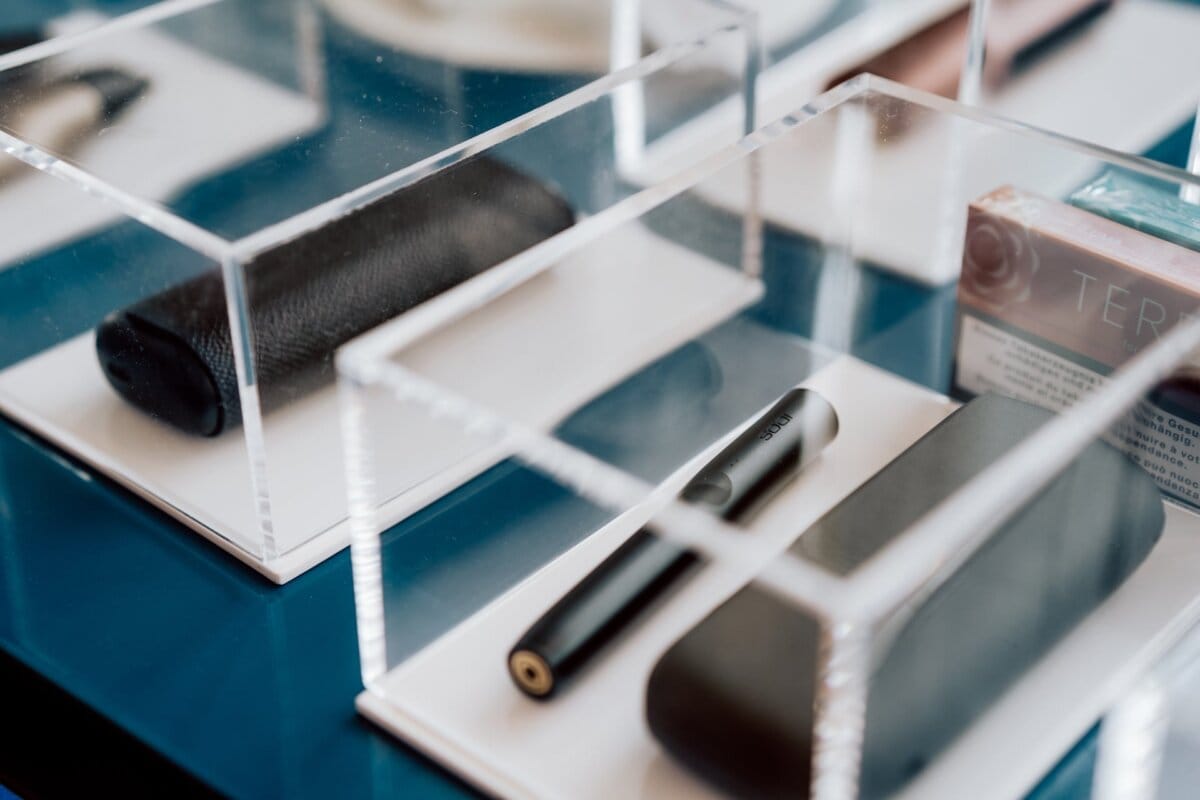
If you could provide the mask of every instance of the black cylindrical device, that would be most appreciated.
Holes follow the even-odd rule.
[[[333,353],[344,343],[573,225],[574,210],[546,184],[493,158],[480,156],[455,164],[259,254],[243,266],[255,376],[262,411],[270,412],[333,380]],[[214,269],[106,317],[96,331],[97,352],[107,380],[120,395],[143,411],[187,433],[212,437],[242,422],[242,409],[224,284],[219,270]]]
[[[655,601],[699,563],[700,557],[688,548],[655,534],[652,525],[640,529],[563,597],[524,634],[509,654],[508,669],[517,686],[529,696],[544,700],[561,689]],[[787,392],[708,464],[682,489],[681,499],[705,507],[729,522],[743,523],[823,450],[836,435],[838,424],[834,408],[816,392],[798,387]]]

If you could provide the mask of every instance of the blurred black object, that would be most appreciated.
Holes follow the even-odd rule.
[[[1019,509],[960,567],[881,626],[873,638],[859,789],[863,798],[891,796],[927,765],[1052,647],[1117,588],[1148,555],[1161,535],[1165,517],[1161,496],[1152,478],[1122,453],[1103,442],[1095,442],[1029,504]],[[656,665],[647,687],[646,712],[650,729],[666,750],[691,769],[733,795],[760,798],[807,797],[824,632],[818,618],[754,584],[738,592],[671,647]],[[988,393],[954,413],[819,520],[792,546],[792,552],[842,576],[853,572],[933,508],[1042,426],[1053,415],[1034,406]]]
[[[244,265],[248,333],[252,338],[257,393],[264,413],[283,406],[333,380],[333,354],[340,345],[521,252],[574,224],[574,210],[546,185],[492,158],[478,157],[444,169],[255,256]],[[141,410],[191,435],[214,436],[242,422],[242,408],[222,272],[215,269],[107,317],[96,330],[96,349],[107,380],[120,395]]]

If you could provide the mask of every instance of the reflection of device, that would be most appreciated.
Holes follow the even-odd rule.
[[[574,211],[544,184],[492,159],[480,157],[450,167],[255,257],[244,269],[259,399],[264,412],[280,407],[333,379],[333,351],[345,342],[572,225]],[[223,281],[214,270],[109,316],[97,329],[96,349],[108,381],[127,400],[144,411],[188,433],[211,436],[241,422],[242,412]]]
[[[17,104],[17,110],[6,112],[5,119],[14,134],[57,156],[67,157],[91,133],[109,122],[145,92],[149,82],[118,69],[91,69],[41,86],[35,85],[9,89],[12,99],[4,101]],[[0,182],[25,169],[14,159],[5,159],[0,165]]]
[[[864,797],[890,796],[928,763],[1061,638],[1115,590],[1147,556],[1163,532],[1164,506],[1153,479],[1115,448],[1097,441],[1031,502],[1002,525],[982,547],[920,599],[883,624],[872,653],[860,785]],[[655,667],[647,688],[646,707],[650,729],[671,755],[734,795],[768,798],[808,796],[816,692],[823,635],[817,618],[754,584],[739,591],[669,649]],[[995,394],[982,396],[958,410],[833,509],[801,536],[791,551],[837,574],[851,574],[938,504],[1043,425],[1053,414]]]
[[[161,204],[227,239],[241,238],[264,224],[241,215],[214,214],[206,202],[195,204],[195,198],[206,195],[209,183],[313,133],[326,121],[324,97],[315,87],[279,74],[273,78],[247,63],[233,63],[219,44],[214,52],[205,39],[212,26],[174,25],[108,26],[109,17],[81,10],[52,21],[47,34],[67,39],[86,34],[86,48],[68,48],[73,55],[39,57],[15,70],[32,72],[33,82],[20,84],[22,90],[78,70],[115,65],[150,82],[150,89],[123,111],[118,124],[94,133],[71,157],[81,169],[106,185],[131,194],[134,199]],[[108,229],[125,219],[116,206],[55,180],[27,180],[18,191],[0,192],[0,218],[22,222],[6,226],[0,241],[0,270]],[[12,131],[12,118],[20,109],[7,90],[0,90],[0,126]],[[298,64],[311,65],[316,56],[308,39],[296,42]],[[257,63],[283,63],[257,52]],[[54,214],[29,213],[37,208],[54,208]],[[266,213],[268,204],[261,201],[254,209]],[[219,4],[228,8],[263,4]],[[271,206],[277,212],[282,201]]]
[[[549,610],[521,638],[509,655],[509,670],[517,686],[529,696],[545,699],[562,687],[700,560],[696,554],[682,546],[655,536],[648,527],[638,531]],[[744,521],[821,452],[837,433],[837,417],[832,407],[816,393],[801,388],[789,391],[709,463],[684,488],[680,497],[730,521]]]
[[[347,28],[369,40],[384,43],[401,53],[463,68],[519,73],[604,73],[609,67],[609,3],[584,0],[510,0],[479,2],[472,0],[321,0],[331,16]]]
[[[1048,47],[1061,36],[1111,7],[1116,0],[995,0],[987,18],[985,73],[989,83],[997,84],[1022,63]],[[957,89],[968,40],[970,9],[964,8],[940,20],[884,52],[852,68],[831,82],[830,87],[863,72],[875,74],[913,87],[952,98]]]

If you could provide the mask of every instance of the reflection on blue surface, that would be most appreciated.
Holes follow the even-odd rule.
[[[801,338],[763,326],[745,314],[727,321],[654,362],[575,411],[555,429],[556,438],[654,484],[660,482],[715,441],[774,401],[824,363]]]
[[[853,273],[844,284],[854,286],[852,298],[842,293],[839,326],[846,329],[848,342],[822,342],[816,331],[816,313],[828,252],[822,242],[769,224],[764,229],[762,245],[764,297],[743,315],[761,326],[843,351],[936,391],[947,391],[953,340],[956,285],[932,286],[915,282],[880,266],[859,261],[846,268]],[[646,217],[646,224],[660,234],[684,243],[715,260],[734,266],[740,263],[742,248],[742,219],[689,195],[682,195]]]

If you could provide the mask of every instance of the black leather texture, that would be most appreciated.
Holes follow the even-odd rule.
[[[1113,447],[1097,441],[1028,505],[1021,509],[943,583],[884,628],[875,645],[868,694],[860,784],[863,798],[888,797],[915,776],[1071,629],[1103,602],[1150,553],[1165,524],[1162,499],[1152,478]],[[647,690],[646,711],[651,732],[669,753],[700,775],[737,797],[792,798],[808,796],[822,629],[818,619],[754,585],[739,591],[669,649],[652,671]],[[794,544],[791,551],[841,575],[852,572],[938,503],[1051,418],[1049,412],[997,395],[983,395],[957,411],[824,516]]]
[[[333,354],[340,345],[573,225],[574,211],[559,195],[544,184],[496,160],[478,156],[445,169],[259,255],[245,267],[258,389],[263,412],[277,409],[333,379]],[[242,418],[223,281],[215,269],[108,317],[97,329],[97,352],[109,381],[122,396],[148,413],[189,433],[212,436],[240,423]]]

